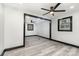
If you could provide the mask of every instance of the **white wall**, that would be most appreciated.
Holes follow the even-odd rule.
[[[0,56],[4,48],[4,7],[1,3],[0,6]]]
[[[62,16],[55,19],[52,19],[52,39],[58,40],[64,42],[72,44],[79,46],[79,12],[74,12],[76,13],[69,14],[65,14]],[[58,31],[58,19],[60,19],[68,16],[73,16],[72,23],[72,29],[73,27],[72,32],[66,32],[62,31],[64,32]]]
[[[45,21],[37,23],[37,35],[38,35],[49,38],[49,21]]]
[[[4,48],[9,48],[18,46],[23,45],[23,24],[24,20],[23,16],[24,18],[23,12],[22,12],[18,9],[13,8],[6,6],[5,7],[5,25],[4,32],[5,30],[4,36],[4,40],[5,38],[4,43]]]

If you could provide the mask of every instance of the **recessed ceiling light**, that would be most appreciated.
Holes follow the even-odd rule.
[[[75,8],[73,7],[75,6],[70,6],[71,9]]]

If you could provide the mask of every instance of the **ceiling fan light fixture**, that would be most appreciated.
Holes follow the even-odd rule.
[[[42,15],[45,15],[50,14],[54,16],[54,12],[65,12],[67,10],[56,10],[57,8],[61,3],[57,3],[56,5],[52,7],[51,5],[50,9],[41,8],[41,9],[49,12],[46,13]]]
[[[54,12],[50,12],[51,15],[55,13]]]

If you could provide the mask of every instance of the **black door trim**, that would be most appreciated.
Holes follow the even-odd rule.
[[[26,38],[25,33],[25,25],[26,19],[25,21],[25,16],[28,16],[41,19],[41,20],[45,20],[50,22],[49,25],[49,39],[51,39],[51,34],[52,30],[51,32],[52,27],[51,29],[52,25],[51,26],[52,22],[51,19],[47,19],[42,17],[37,16],[25,13],[24,14],[24,36],[23,40],[24,38],[23,43],[24,47],[25,45],[25,36]]]
[[[24,15],[24,26],[23,24],[24,28],[22,29],[24,29],[23,36],[23,45],[25,48],[25,13]]]

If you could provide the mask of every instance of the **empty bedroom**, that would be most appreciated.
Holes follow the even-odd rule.
[[[0,33],[0,55],[3,56],[79,56],[79,3],[0,3],[0,30],[1,28]]]

